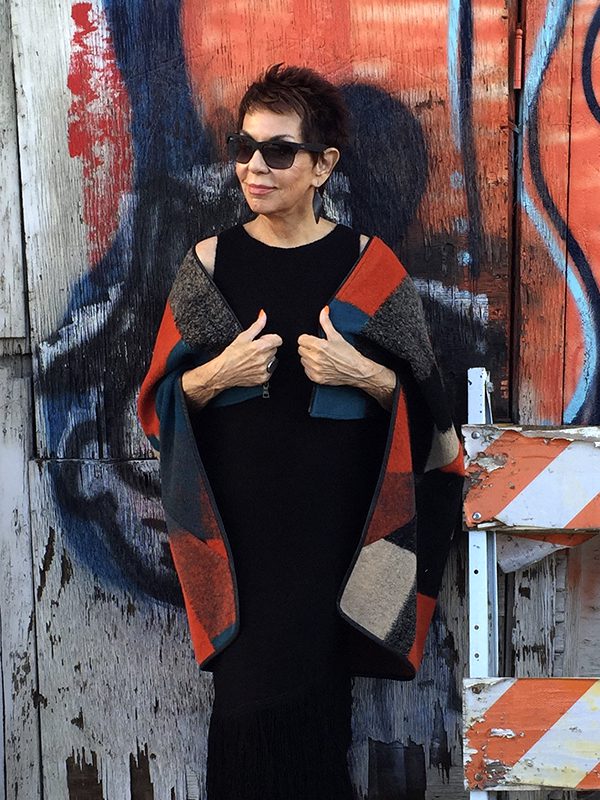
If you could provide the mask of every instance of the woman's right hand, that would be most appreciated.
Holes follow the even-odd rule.
[[[182,377],[182,387],[187,399],[196,407],[202,407],[219,392],[235,386],[253,386],[262,384],[269,380],[270,374],[267,370],[267,365],[276,355],[277,349],[282,343],[281,337],[276,334],[259,335],[266,323],[267,317],[262,308],[257,318],[248,328],[240,332],[236,338],[215,358],[203,365],[184,373]]]

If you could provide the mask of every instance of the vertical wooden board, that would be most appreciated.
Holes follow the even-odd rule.
[[[600,379],[599,360],[600,312],[600,232],[597,212],[600,187],[600,111],[599,98],[600,72],[600,45],[598,41],[600,26],[600,9],[594,0],[580,0],[574,5],[573,36],[573,64],[572,75],[568,213],[566,219],[566,236],[568,247],[568,284],[565,335],[565,377],[564,418],[567,423],[599,424],[600,420]]]
[[[466,537],[452,551],[445,574],[438,607],[429,634],[422,666],[415,681],[407,683],[376,679],[356,678],[354,684],[353,741],[350,756],[357,799],[394,797],[404,789],[403,797],[422,796],[429,800],[462,800],[468,796],[463,785],[461,724],[462,702],[462,679],[467,663],[467,640],[465,578]],[[422,787],[423,795],[417,793]]]
[[[123,276],[128,273],[133,251],[131,209],[128,108],[100,0],[94,3],[62,1],[41,7],[14,0],[12,5],[26,248],[29,281],[32,340],[38,347],[35,360],[37,449],[41,454],[57,452],[65,441],[64,432],[73,418],[80,424],[87,408],[92,408],[98,431],[92,438],[81,432],[71,456],[84,448],[102,457],[107,445],[103,431],[115,429],[114,416],[119,416],[119,437],[125,435],[124,453],[129,453],[129,437],[137,442],[136,453],[148,453],[140,444],[142,435],[134,421],[133,388],[123,387],[126,368],[116,372],[122,378],[117,386],[110,385],[107,400],[102,395],[105,375],[114,375],[114,337],[126,348],[126,339],[117,332],[128,323],[128,303],[136,300],[124,285]],[[129,357],[138,364],[135,351]]]
[[[567,555],[564,549],[549,556],[525,569],[518,570],[509,576],[508,587],[510,591],[507,606],[507,640],[510,644],[507,650],[504,674],[519,677],[557,677],[573,675],[571,652],[566,648],[571,633],[570,628],[574,623],[572,599],[567,589]],[[556,790],[543,790],[527,791],[509,792],[509,797],[519,800],[567,800],[575,797],[575,792]]]
[[[597,3],[581,0],[573,8],[573,65],[572,76],[568,214],[568,285],[565,332],[565,375],[563,418],[566,423],[583,422],[598,424],[600,408],[598,398],[598,332],[600,328],[600,295],[598,285],[600,273],[600,236],[595,212],[600,181],[600,138],[599,134],[600,110],[598,103],[600,10]],[[566,649],[565,654],[571,674],[587,676],[599,675],[600,664],[597,645],[600,628],[598,609],[600,602],[600,537],[596,537],[568,554]]]
[[[516,398],[520,421],[529,424],[547,424],[578,421],[574,390],[585,365],[579,357],[586,300],[579,288],[570,253],[574,241],[566,226],[571,215],[566,202],[573,156],[569,151],[572,64],[577,62],[581,45],[573,40],[573,5],[571,1],[555,2],[527,0],[525,25],[526,51],[523,121],[524,144],[520,193],[520,263],[519,330],[517,351],[519,375]],[[562,552],[546,558],[543,562],[514,574],[512,611],[514,674],[522,676],[573,674],[579,618],[579,600],[567,591],[566,575],[569,556]],[[574,350],[565,349],[565,325]],[[566,368],[567,382],[563,385],[563,373]]]
[[[34,614],[33,577],[29,516],[27,465],[32,442],[30,426],[31,404],[30,377],[20,358],[3,359],[0,368],[0,513],[2,520],[0,532],[0,674],[2,681],[0,688],[0,705],[4,751],[0,764],[0,798],[6,788],[6,800],[25,798],[36,800],[41,797],[37,667]]]
[[[568,573],[568,591],[569,613],[571,624],[567,626],[567,636],[566,651],[570,657],[569,665],[571,674],[589,677],[600,675],[600,650],[598,643],[600,636],[600,616],[598,612],[600,608],[600,535],[583,544],[574,552],[569,552]]]
[[[2,275],[0,279],[0,338],[26,338],[26,328],[22,252],[22,228],[20,196],[15,89],[12,64],[12,50],[9,0],[0,0],[0,184],[2,191],[0,198],[0,239],[2,247],[3,261]]]
[[[69,0],[45,1],[33,5],[23,0],[10,0],[17,109],[19,156],[29,295],[29,306],[32,340],[35,344],[52,332],[64,314],[68,301],[69,283],[86,270],[86,234],[80,216],[80,189],[82,177],[78,164],[70,157],[66,129],[69,107],[69,91],[67,87],[68,48],[71,4]]]
[[[470,229],[465,254],[459,257],[466,260],[468,285],[474,295],[486,295],[489,307],[489,331],[504,331],[508,339],[511,323],[511,302],[510,298],[512,231],[511,206],[512,190],[512,135],[508,122],[512,101],[512,92],[508,84],[509,70],[508,60],[510,40],[513,35],[511,11],[515,3],[492,0],[473,0],[472,5],[472,76],[471,101],[472,151],[463,150],[465,185],[469,208]],[[468,366],[484,365],[491,370],[495,391],[493,397],[495,419],[509,419],[509,373],[507,356],[501,339],[496,338],[477,361],[471,361]]]
[[[191,787],[203,785],[207,727],[212,693],[211,676],[201,672],[194,660],[182,600],[170,558],[158,502],[150,487],[157,485],[156,463],[143,462],[112,463],[74,461],[66,462],[31,462],[32,514],[36,608],[38,641],[44,797],[84,800],[94,797],[140,800],[149,797],[185,800],[194,795]]]
[[[515,356],[518,373],[514,407],[520,422],[540,425],[561,423],[564,361],[565,277],[566,253],[563,225],[567,212],[570,96],[572,45],[572,0],[529,0],[525,5],[525,57],[522,99],[522,158],[519,167],[519,217],[520,239],[517,257],[519,265],[518,308]]]

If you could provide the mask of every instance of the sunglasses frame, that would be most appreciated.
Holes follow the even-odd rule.
[[[270,169],[287,169],[291,168],[294,162],[297,152],[302,151],[321,153],[330,146],[318,143],[307,143],[284,140],[270,140],[259,142],[245,134],[235,133],[227,134],[226,141],[229,151],[230,151],[232,143],[237,142],[248,144],[252,149],[252,153],[250,157],[247,161],[242,161],[230,155],[237,163],[246,164],[250,162],[257,149],[260,153],[265,163]],[[263,150],[268,147],[274,145],[287,147],[293,151],[293,156],[290,164],[284,167],[275,167],[270,164],[264,154]]]

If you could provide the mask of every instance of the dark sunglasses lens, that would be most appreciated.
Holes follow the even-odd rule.
[[[240,136],[232,136],[228,138],[228,147],[229,157],[239,163],[245,164],[249,162],[257,149],[259,149],[265,162],[270,168],[277,169],[285,169],[291,167],[294,161],[296,151],[294,148],[284,143],[264,143],[259,145]]]
[[[248,163],[252,157],[254,150],[250,143],[238,137],[233,137],[233,136],[228,139],[228,149],[230,158],[240,163]]]
[[[270,168],[277,169],[285,169],[291,167],[294,160],[295,150],[291,147],[282,143],[271,143],[263,145],[261,149],[262,155],[266,163]]]

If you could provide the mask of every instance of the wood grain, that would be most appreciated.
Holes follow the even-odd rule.
[[[67,86],[68,47],[70,24],[70,3],[65,0],[47,4],[42,14],[39,7],[22,0],[10,0],[12,37],[22,203],[32,343],[36,344],[54,331],[67,306],[70,283],[87,269],[85,229],[81,219],[81,193],[82,177],[78,162],[70,157],[66,132],[70,95]]]
[[[34,614],[33,575],[30,535],[29,500],[27,466],[32,446],[30,377],[22,359],[17,357],[0,361],[0,514],[3,521],[0,532],[0,673],[2,680],[0,695],[4,702],[1,708],[3,753],[0,770],[5,772],[0,783],[0,798],[6,789],[6,800],[26,797],[35,800],[41,799],[39,725],[38,709],[39,703],[36,645],[37,624]]]
[[[569,276],[566,299],[565,342],[565,364],[563,414],[566,422],[600,422],[600,402],[598,390],[600,374],[598,338],[600,327],[600,234],[594,213],[600,188],[600,110],[597,106],[598,80],[598,51],[597,30],[600,14],[598,3],[591,0],[581,0],[573,6],[573,51],[570,131],[568,204],[565,219],[567,230]]]
[[[580,207],[579,221],[571,209],[572,198],[584,199],[580,191],[573,195],[573,185],[592,150],[582,140],[593,131],[575,111],[581,99],[582,19],[589,19],[590,5],[528,0],[524,19],[526,50],[523,101],[523,161],[519,164],[520,230],[518,293],[518,327],[515,332],[515,363],[519,381],[515,388],[515,409],[519,422],[542,425],[566,423],[594,424],[598,419],[589,413],[576,419],[571,404],[576,383],[582,375],[582,303],[573,303],[574,274],[572,257],[568,247],[565,223],[585,226],[586,212]],[[596,538],[578,547],[549,556],[540,563],[516,572],[509,583],[513,600],[509,605],[512,617],[514,674],[507,669],[504,674],[527,675],[590,675],[580,657],[580,589],[585,569],[581,554],[596,547]],[[538,798],[540,794],[518,793],[519,798]],[[583,137],[576,145],[573,134]],[[590,565],[590,580],[596,569]],[[586,151],[576,155],[574,147]],[[551,795],[562,798],[562,791]]]
[[[142,800],[145,796],[187,798],[188,773],[203,782],[207,727],[212,693],[211,676],[201,672],[194,661],[183,609],[156,598],[147,582],[142,592],[141,579],[153,575],[155,590],[175,580],[171,565],[165,565],[165,536],[140,521],[156,526],[157,503],[144,497],[143,489],[154,476],[157,464],[145,462],[130,464],[130,484],[124,484],[118,465],[93,460],[65,463],[31,462],[33,544],[40,683],[42,756],[45,797],[65,798],[83,800],[96,796],[81,788],[84,773],[94,784],[101,780],[104,798],[130,797],[127,786],[139,786],[131,795],[132,800]],[[118,543],[111,539],[115,519],[110,519],[109,509],[116,508],[127,539]],[[57,508],[55,494],[65,491],[67,483],[80,504]],[[94,519],[93,508],[103,508],[102,514]],[[113,563],[103,563],[112,553]],[[141,576],[136,586],[135,572]]]
[[[568,13],[561,17],[558,10],[566,4],[550,4],[545,0],[530,0],[526,5],[525,31],[524,86],[522,96],[522,159],[518,165],[519,227],[517,302],[518,326],[515,332],[515,360],[517,365],[516,406],[519,416],[517,421],[528,424],[560,424],[562,420],[563,394],[566,245],[552,225],[552,210],[564,217],[567,212],[568,173],[572,43],[572,15]]]
[[[12,63],[11,20],[9,0],[0,0],[0,184],[2,191],[0,198],[0,239],[3,257],[3,268],[0,280],[0,338],[24,339],[26,335],[26,328],[23,261],[22,256],[22,222],[21,217],[18,149],[15,94]]]

